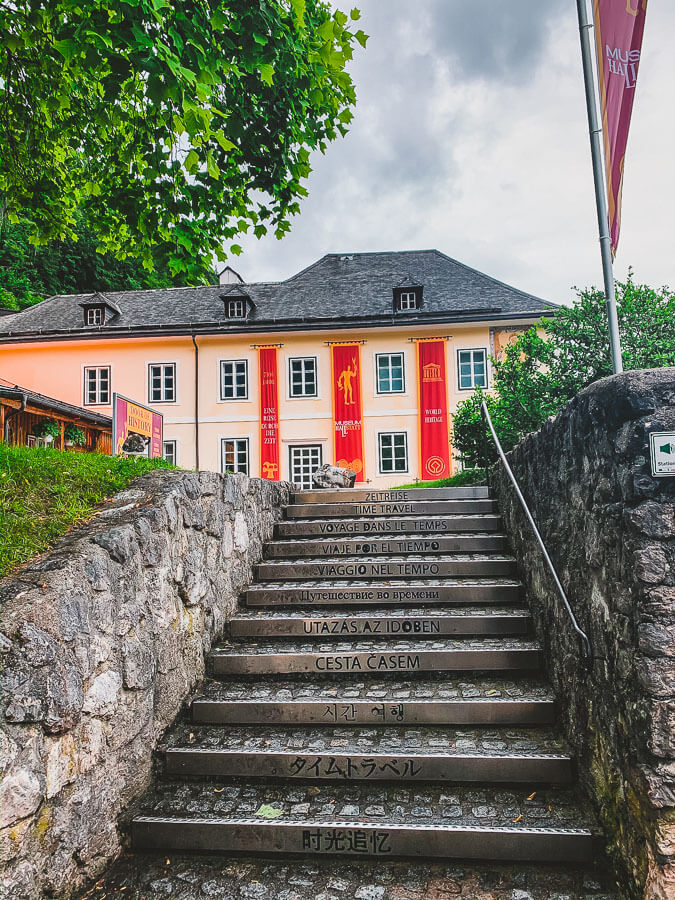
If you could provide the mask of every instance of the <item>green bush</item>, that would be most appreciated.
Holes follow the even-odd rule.
[[[510,449],[526,434],[538,430],[547,418],[557,413],[573,396],[598,379],[612,374],[605,301],[602,291],[589,289],[579,292],[574,305],[557,309],[554,316],[523,332],[507,347],[501,360],[492,360],[494,376],[494,395],[489,397],[478,391],[458,406],[453,418],[453,446],[462,456],[466,466],[483,465],[482,426],[479,403],[485,398],[497,433],[505,449]],[[667,287],[656,291],[645,285],[636,285],[630,272],[626,283],[617,282],[617,302],[624,366],[626,370],[675,366],[675,295]],[[495,459],[492,441],[489,440],[491,459]]]

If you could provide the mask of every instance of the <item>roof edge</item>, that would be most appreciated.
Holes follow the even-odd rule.
[[[401,316],[392,314],[370,319],[356,317],[342,318],[337,323],[333,317],[309,319],[270,319],[258,322],[250,320],[234,325],[228,320],[199,323],[172,324],[168,325],[160,324],[135,328],[131,326],[109,326],[86,332],[81,329],[69,329],[61,331],[43,331],[4,333],[0,332],[0,346],[4,343],[52,342],[59,340],[84,340],[118,338],[137,338],[157,336],[175,336],[203,334],[218,336],[302,331],[339,330],[354,328],[402,328]],[[504,313],[487,312],[483,314],[449,315],[428,314],[424,316],[407,317],[403,327],[410,330],[432,325],[459,324],[470,324],[474,322],[504,322],[525,320],[533,324],[556,313],[554,309]]]

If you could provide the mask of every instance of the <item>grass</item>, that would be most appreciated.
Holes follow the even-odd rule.
[[[170,467],[163,459],[113,457],[99,454],[66,452],[53,449],[14,447],[0,443],[0,578],[5,576],[38,554],[46,550],[73,525],[88,518],[101,502],[123,488],[133,479],[153,469]]]
[[[485,485],[485,469],[473,468],[475,469],[465,469],[449,477],[441,479],[426,481],[418,481],[414,483],[402,485],[397,489],[432,488],[447,487],[454,487],[478,485]]]

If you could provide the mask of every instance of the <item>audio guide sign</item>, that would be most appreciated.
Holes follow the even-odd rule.
[[[649,435],[650,441],[651,472],[654,477],[675,476],[675,432],[654,432]]]

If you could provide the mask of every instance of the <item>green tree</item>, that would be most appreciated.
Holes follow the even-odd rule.
[[[271,228],[279,238],[290,229],[290,218],[299,211],[298,199],[307,193],[302,181],[310,173],[309,153],[346,132],[355,98],[354,86],[345,69],[356,41],[365,47],[366,34],[350,30],[360,13],[333,11],[326,0],[76,0],[18,0],[0,6],[0,218],[30,221],[32,242],[76,236],[77,210],[83,211],[85,229],[98,240],[98,248],[120,258],[141,256],[145,266],[152,269],[159,248],[172,272],[198,281],[212,257],[227,258],[222,242],[252,229],[259,238]],[[236,243],[228,251],[241,252]]]
[[[612,373],[604,292],[592,288],[578,292],[574,305],[557,308],[554,316],[525,331],[506,347],[503,359],[493,361],[495,392],[488,405],[499,438],[505,448],[510,449],[526,434],[538,429],[549,416],[556,414],[569,399],[593,382]],[[617,309],[625,370],[675,366],[675,294],[667,288],[657,290],[635,283],[630,271],[628,281],[617,283]],[[478,392],[459,405],[453,418],[454,446],[469,465],[482,465],[483,453],[480,402],[484,395]]]
[[[98,241],[82,226],[82,217],[78,216],[75,227],[76,239],[54,240],[36,247],[30,243],[31,226],[24,221],[14,224],[6,224],[0,231],[0,307],[20,310],[54,294],[116,291],[179,286],[185,283],[180,277],[173,277],[167,266],[159,262],[152,271],[145,270],[139,258],[116,259],[112,253],[97,253]],[[208,267],[202,271],[200,280],[215,283],[215,273]]]

